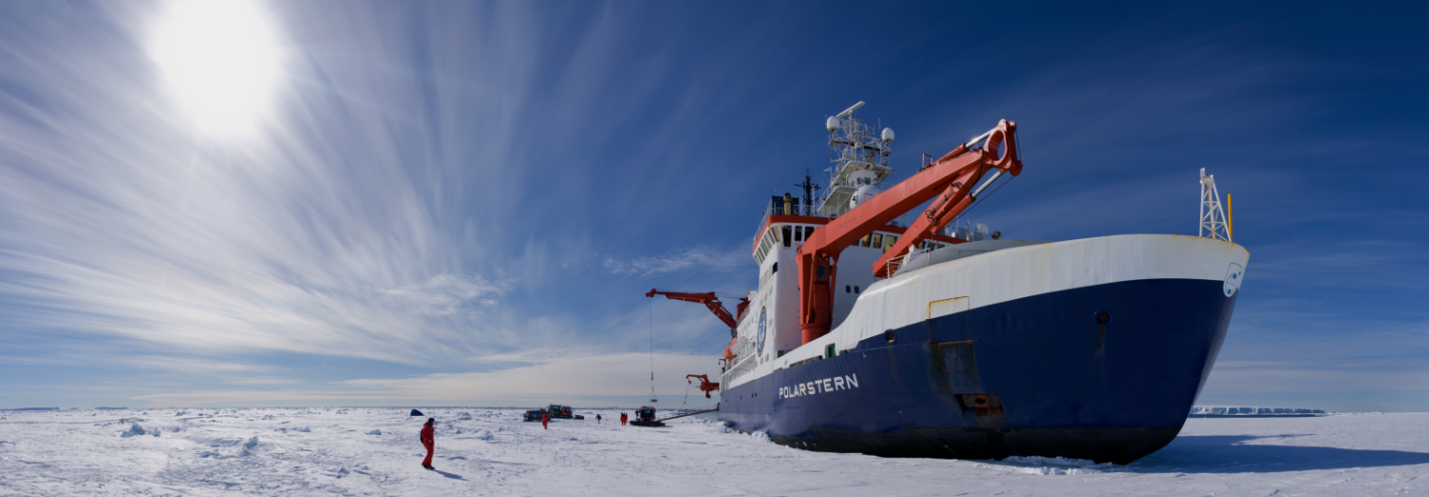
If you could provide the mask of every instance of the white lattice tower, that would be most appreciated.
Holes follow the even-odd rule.
[[[1213,175],[1207,175],[1204,168],[1201,168],[1200,181],[1201,187],[1199,236],[1231,241],[1225,214],[1222,209],[1217,188],[1215,184]]]

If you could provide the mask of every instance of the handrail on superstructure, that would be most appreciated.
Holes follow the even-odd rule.
[[[798,251],[799,318],[803,344],[818,338],[829,332],[832,310],[832,293],[836,277],[838,255],[850,244],[927,201],[935,200],[906,230],[903,236],[873,264],[874,276],[888,277],[889,262],[936,233],[962,213],[975,199],[972,191],[988,172],[1020,174],[1022,164],[1018,157],[1015,139],[1016,123],[1002,119],[996,127],[954,149],[908,179],[868,199],[810,234]]]

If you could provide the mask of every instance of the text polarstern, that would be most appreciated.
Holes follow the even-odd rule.
[[[779,388],[779,398],[789,398],[856,388],[859,387],[856,373],[806,382]]]

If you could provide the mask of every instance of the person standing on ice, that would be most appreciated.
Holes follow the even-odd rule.
[[[597,414],[596,417],[597,423],[600,424],[601,419],[602,419],[600,414]]]
[[[549,414],[544,414],[543,413],[542,418],[543,429],[548,429]]]
[[[421,464],[425,469],[434,470],[434,467],[431,465],[434,452],[434,430],[435,418],[429,418],[421,430],[420,437],[422,443],[427,451],[426,457]]]
[[[620,421],[622,426],[625,426],[627,422],[628,418],[627,414],[623,411],[620,415]]]

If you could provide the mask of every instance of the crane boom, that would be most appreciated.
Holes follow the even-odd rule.
[[[645,295],[652,298],[656,295],[663,295],[672,300],[703,304],[718,318],[730,328],[732,338],[723,355],[726,360],[731,360],[736,357],[732,350],[737,338],[736,330],[738,323],[738,318],[742,318],[749,305],[748,297],[741,298],[736,310],[738,317],[731,315],[723,306],[722,302],[716,297],[714,292],[698,293],[676,292],[666,292],[653,289]]]
[[[872,267],[876,277],[887,277],[887,263],[939,231],[958,216],[975,200],[972,190],[987,172],[1020,174],[1022,164],[1018,157],[1015,140],[1016,122],[1003,120],[990,131],[954,149],[908,179],[865,201],[812,233],[798,251],[797,257],[800,298],[799,318],[803,344],[818,338],[829,332],[832,310],[832,297],[839,254],[852,243],[929,200],[934,201]]]
[[[737,327],[737,319],[727,311],[714,292],[700,293],[676,292],[666,292],[653,289],[645,295],[652,298],[656,295],[663,295],[672,300],[703,304],[719,319],[732,329]],[[741,298],[740,310],[747,305],[748,298]]]

